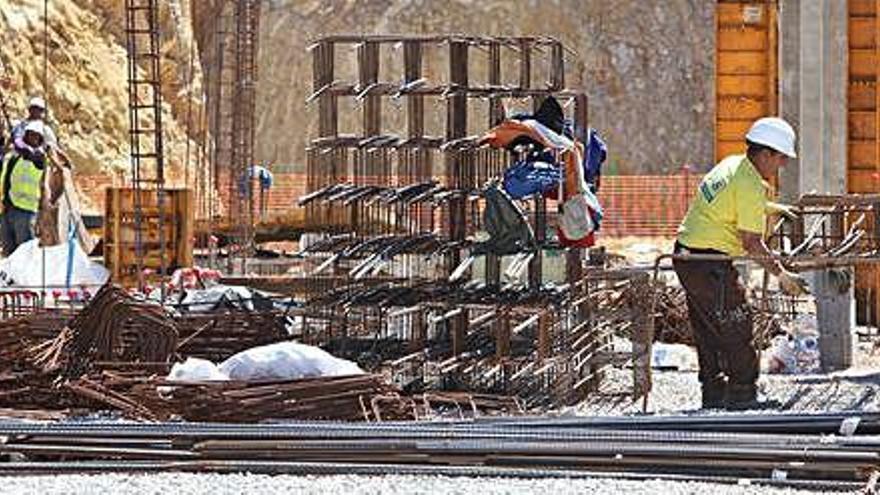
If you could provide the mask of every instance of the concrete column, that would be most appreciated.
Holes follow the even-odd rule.
[[[847,2],[840,0],[811,0],[799,2],[799,119],[799,190],[801,194],[812,192],[831,194],[841,194],[846,192],[847,136],[847,21]]]
[[[800,11],[800,0],[781,0],[779,6],[779,52],[778,59],[781,66],[779,73],[780,84],[779,99],[780,115],[790,123],[796,130],[800,130]],[[779,192],[781,200],[785,202],[793,202],[799,197],[799,159],[793,159],[780,171]]]
[[[847,146],[847,99],[848,55],[847,51],[848,5],[847,0],[780,0],[781,115],[793,124],[798,132],[798,158],[781,173],[780,188],[782,200],[791,201],[806,193],[846,194]],[[845,368],[851,364],[852,329],[854,325],[854,306],[851,288],[841,291],[835,274],[825,271],[814,274],[812,288],[817,300],[817,314],[823,367],[827,370]]]

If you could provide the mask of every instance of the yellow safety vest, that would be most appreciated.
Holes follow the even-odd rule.
[[[9,172],[9,167],[13,160],[17,161],[11,173],[9,195],[9,200],[13,206],[22,210],[33,212],[37,212],[39,208],[43,171],[36,167],[34,163],[15,153],[10,153],[3,162],[2,173],[0,173],[0,187],[2,187]]]

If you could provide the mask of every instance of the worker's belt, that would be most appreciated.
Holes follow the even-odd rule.
[[[681,243],[676,240],[673,253],[677,255],[682,254],[686,255],[689,254],[705,254],[722,255],[726,255],[727,253],[712,249],[700,248],[692,248]]]

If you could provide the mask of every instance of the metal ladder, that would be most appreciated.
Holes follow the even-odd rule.
[[[158,16],[159,12],[158,0],[125,0],[126,14],[126,33],[128,69],[129,121],[131,183],[134,193],[134,225],[138,288],[143,291],[145,287],[144,273],[145,259],[149,250],[158,249],[160,256],[160,274],[166,275],[165,204],[164,163],[161,106],[160,56]],[[156,190],[157,213],[144,214],[144,190]],[[144,234],[155,217],[158,228],[158,246],[151,242],[144,242]],[[164,300],[164,284],[162,284],[162,296]]]

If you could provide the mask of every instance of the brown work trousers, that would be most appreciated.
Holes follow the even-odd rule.
[[[735,387],[754,387],[759,373],[759,362],[753,339],[753,325],[752,314],[745,297],[745,290],[740,282],[738,273],[730,261],[683,260],[673,259],[674,270],[686,292],[690,321],[698,353],[699,367],[699,378],[704,388],[719,385],[725,382]],[[695,250],[676,245],[676,254],[714,254],[707,250]]]

